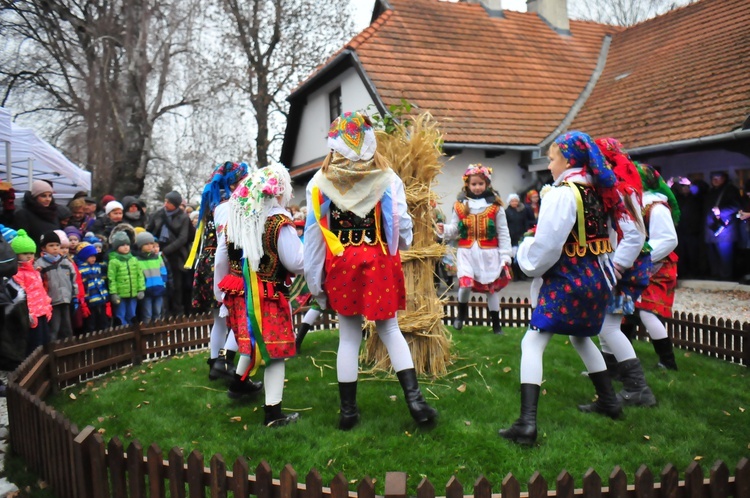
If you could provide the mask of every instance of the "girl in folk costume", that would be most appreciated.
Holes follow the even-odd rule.
[[[203,190],[198,217],[199,221],[191,251],[185,265],[186,269],[195,268],[192,290],[192,307],[200,313],[210,310],[213,315],[213,324],[209,341],[210,355],[207,361],[209,368],[209,379],[214,380],[224,378],[233,381],[235,373],[234,360],[238,346],[234,334],[227,327],[226,318],[218,316],[220,304],[216,300],[214,291],[215,257],[217,245],[217,224],[226,225],[227,208],[223,208],[218,216],[223,216],[224,220],[217,220],[217,212],[220,205],[225,205],[234,188],[248,175],[248,165],[244,163],[225,162],[216,166]],[[221,275],[222,279],[226,272],[225,268]]]
[[[623,389],[618,395],[622,403],[627,405],[650,406],[656,405],[657,401],[647,382],[640,362],[631,343],[621,329],[623,317],[633,316],[635,309],[635,304],[648,284],[651,267],[651,259],[646,242],[646,235],[640,210],[643,188],[640,176],[634,164],[623,148],[619,141],[613,138],[599,138],[596,143],[618,180],[617,187],[625,208],[625,215],[616,221],[617,235],[611,242],[617,247],[612,255],[613,265],[616,271],[617,283],[613,291],[599,337],[604,358],[611,376],[623,382]]]
[[[521,387],[521,415],[510,428],[498,431],[502,437],[521,444],[533,444],[537,438],[536,419],[538,401],[543,375],[542,361],[544,351],[553,334],[567,335],[586,366],[598,396],[596,403],[579,406],[580,411],[601,413],[615,419],[620,417],[622,411],[601,353],[592,340],[601,329],[615,277],[609,254],[612,250],[608,217],[619,218],[625,210],[616,189],[616,179],[593,140],[583,132],[573,131],[558,137],[549,149],[550,170],[554,179],[553,187],[545,193],[534,237],[526,237],[519,247],[517,257],[521,271],[534,278],[531,289],[531,300],[534,306],[530,326],[521,343],[522,352],[520,369]]]
[[[242,275],[242,283],[224,286],[228,295],[238,296],[243,290],[245,296],[223,301],[231,313],[230,327],[236,332],[241,357],[236,368],[243,378],[258,369],[262,359],[266,366],[264,373],[265,397],[265,413],[264,424],[271,428],[297,421],[299,413],[283,414],[281,410],[285,371],[285,358],[294,356],[296,352],[290,305],[288,301],[288,290],[292,275],[303,273],[303,247],[286,207],[292,196],[291,178],[285,167],[276,165],[263,168],[253,173],[236,188],[229,201],[229,215],[225,234],[217,252],[217,267],[221,257],[228,256],[231,277]],[[238,316],[238,311],[243,311],[246,316]]]
[[[487,300],[494,334],[502,334],[499,316],[500,298],[498,292],[511,281],[510,268],[512,257],[512,247],[505,213],[501,199],[491,185],[492,170],[479,164],[473,164],[468,167],[463,176],[464,186],[454,206],[451,222],[445,225],[437,224],[438,234],[449,240],[458,238],[457,261],[457,274],[459,281],[458,299],[459,303],[458,316],[453,325],[458,330],[462,329],[468,313],[468,302],[472,291],[489,294]]]
[[[338,313],[340,332],[337,362],[337,373],[341,403],[339,425],[340,430],[352,429],[359,421],[359,412],[356,401],[359,351],[362,338],[363,319],[374,321],[376,330],[385,346],[404,393],[412,417],[420,424],[432,422],[437,416],[437,411],[426,403],[420,390],[409,347],[399,327],[396,312],[405,309],[405,282],[398,249],[408,249],[412,240],[412,220],[408,213],[403,183],[376,150],[376,138],[369,118],[359,113],[346,112],[332,123],[328,136],[329,153],[322,166],[307,186],[308,219],[305,234],[305,276],[311,293],[323,308],[329,307]]]
[[[678,370],[673,350],[673,346],[665,327],[659,317],[671,317],[677,283],[677,256],[675,252],[678,242],[675,226],[680,220],[680,210],[674,195],[657,171],[647,164],[637,164],[645,190],[643,198],[643,216],[648,234],[652,260],[654,265],[649,284],[636,305],[641,321],[650,337],[656,352],[660,359],[659,366],[667,369]]]

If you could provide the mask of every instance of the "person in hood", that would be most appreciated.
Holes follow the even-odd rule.
[[[134,196],[126,196],[122,199],[123,211],[123,221],[134,227],[138,227],[145,228],[147,220],[146,213],[146,206],[143,201]]]

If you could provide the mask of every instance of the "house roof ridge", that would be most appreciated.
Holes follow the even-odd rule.
[[[366,28],[353,37],[344,47],[355,50],[369,39],[376,34],[380,27],[382,27],[393,14],[392,8],[385,11],[374,21]]]

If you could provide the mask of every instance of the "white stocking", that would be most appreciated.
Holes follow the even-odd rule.
[[[322,313],[321,311],[316,309],[310,308],[304,316],[302,322],[312,326],[312,325],[316,324],[315,323]]]
[[[636,358],[636,354],[631,343],[621,330],[621,325],[622,315],[611,314],[607,313],[601,331],[599,335],[602,351],[614,355],[618,363],[624,361],[631,359]]]
[[[375,322],[376,330],[380,338],[387,350],[395,372],[399,372],[406,369],[412,369],[414,365],[408,345],[399,327],[396,317],[389,319]]]
[[[224,346],[227,351],[238,351],[238,345],[234,332],[230,328],[226,341],[225,346]]]
[[[362,316],[358,315],[352,316],[344,316],[339,314],[339,344],[337,358],[337,377],[339,382],[348,383],[357,381],[358,371],[358,359],[360,347],[362,339],[362,325],[363,321]]]
[[[218,358],[220,349],[224,347],[226,339],[227,331],[226,319],[219,317],[219,310],[217,309],[212,310],[213,323],[211,331],[209,344],[210,348],[210,359]]]
[[[487,294],[487,302],[489,311],[499,311],[500,307],[500,297],[499,293],[495,292],[496,293],[491,293]]]
[[[644,310],[640,310],[640,318],[647,332],[652,340],[658,340],[667,338],[668,336],[666,328],[658,316],[653,313]]]
[[[457,294],[458,300],[461,303],[468,303],[470,299],[471,293],[471,288],[469,287],[460,287]]]
[[[528,329],[521,342],[521,350],[520,379],[522,384],[532,384],[541,385],[543,377],[543,357],[544,351],[548,343],[552,336],[552,333],[545,332],[534,329]]]
[[[584,337],[570,336],[571,343],[576,350],[583,361],[586,368],[589,373],[597,373],[606,370],[606,364],[601,353],[594,343],[591,337]]]
[[[276,359],[269,362],[265,368],[264,377],[265,402],[266,406],[276,405],[282,401],[285,372],[285,361],[282,359]]]

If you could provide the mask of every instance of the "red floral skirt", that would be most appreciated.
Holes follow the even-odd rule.
[[[379,246],[360,246],[347,246],[341,256],[329,256],[326,262],[326,279],[323,287],[328,297],[328,307],[345,316],[361,315],[370,321],[391,319],[398,311],[406,308],[404,275],[399,255],[385,254]]]
[[[470,277],[459,277],[459,287],[461,288],[470,287],[474,293],[493,293],[498,292],[508,285],[512,280],[512,272],[506,267],[495,281],[487,284],[482,284],[475,281]]]
[[[640,301],[636,302],[636,308],[648,311],[662,317],[671,318],[677,284],[677,257],[674,252],[664,259],[661,267],[655,274],[651,275],[649,284],[642,294]]]
[[[227,307],[229,314],[226,319],[227,327],[233,331],[238,345],[238,350],[241,355],[251,355],[252,351],[249,331],[247,325],[248,321],[246,304],[244,294],[227,294],[224,298],[223,304]]]

